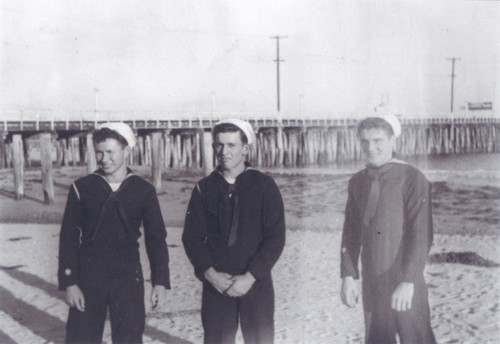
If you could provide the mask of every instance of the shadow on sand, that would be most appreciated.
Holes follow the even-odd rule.
[[[0,287],[0,300],[2,300],[2,311],[8,314],[22,325],[28,328],[37,335],[44,338],[49,342],[53,342],[55,344],[64,343],[65,335],[65,328],[66,324],[55,317],[28,304],[18,299],[7,289]],[[1,270],[8,274],[13,278],[25,284],[38,287],[51,296],[62,300],[62,294],[55,285],[44,280],[35,275],[19,270],[23,265],[16,266],[0,266]],[[178,337],[173,336],[156,328],[146,325],[144,334],[155,340],[165,343],[184,344],[191,344],[191,342]],[[0,341],[3,335],[0,330]],[[1,342],[9,343],[9,340]]]
[[[4,189],[0,189],[0,195],[2,196],[16,200],[16,196],[15,192],[9,191]],[[37,199],[33,197],[25,195],[23,195],[23,199],[24,199],[36,202],[41,204],[45,204],[44,201],[44,200]]]

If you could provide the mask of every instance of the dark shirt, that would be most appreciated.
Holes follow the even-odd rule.
[[[220,172],[215,171],[199,182],[193,191],[188,207],[183,235],[183,241],[186,252],[195,269],[195,275],[204,282],[204,273],[211,267],[220,272],[224,272],[234,275],[250,272],[257,280],[271,274],[271,270],[281,254],[285,243],[285,228],[284,207],[280,192],[276,184],[272,178],[254,169],[247,169],[238,176],[230,193],[230,185],[224,178]],[[231,245],[229,238],[233,221],[237,221],[237,230],[235,243]]]
[[[358,259],[361,251],[364,279],[373,276],[390,276],[394,278],[394,274],[385,272],[392,271],[397,272],[398,282],[413,282],[422,276],[425,265],[433,238],[433,231],[431,207],[431,186],[423,174],[412,166],[402,163],[395,163],[391,162],[382,166],[378,171],[363,170],[354,175],[349,182],[348,191],[348,199],[346,207],[341,250],[341,277],[352,276],[359,279]],[[380,189],[380,198],[373,218],[368,228],[362,224],[372,180],[370,173],[379,173]]]
[[[151,280],[153,285],[162,285],[170,289],[169,270],[169,259],[166,241],[166,231],[155,189],[150,183],[128,170],[128,174],[118,190],[114,192],[98,171],[75,181],[70,190],[61,227],[59,251],[59,287],[62,291],[68,286],[78,284],[79,278],[78,270],[83,259],[96,261],[96,266],[101,265],[110,269],[120,269],[120,264],[133,264],[139,262],[139,245],[138,240],[141,236],[140,227],[144,226],[145,243],[151,269]]]

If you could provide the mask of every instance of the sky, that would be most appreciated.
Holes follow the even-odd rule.
[[[402,114],[434,114],[450,112],[452,58],[456,58],[454,85],[454,111],[461,111],[467,102],[493,102],[494,110],[500,103],[500,1],[454,1],[264,0],[141,0],[77,1],[55,0],[0,0],[0,112],[38,110],[61,111],[98,111],[175,112],[227,112],[272,113],[277,111],[277,40],[273,37],[280,36],[280,109],[282,113],[332,114],[341,116],[369,112],[382,103]]]

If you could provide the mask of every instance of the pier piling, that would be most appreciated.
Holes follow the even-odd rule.
[[[49,133],[41,133],[40,136],[41,161],[42,177],[42,184],[44,199],[44,204],[54,204],[54,182],[53,177],[52,154],[52,146],[53,148],[52,135]]]
[[[362,155],[356,129],[357,121],[353,119],[263,119],[259,118],[253,119],[246,117],[256,130],[256,142],[248,158],[254,166],[269,167],[296,167],[318,165],[337,164],[361,159]],[[52,147],[50,151],[55,150],[55,166],[87,166],[87,171],[92,172],[97,169],[91,131],[98,122],[73,121],[0,122],[0,168],[14,168],[16,200],[24,197],[23,179],[24,169],[35,165],[41,160],[43,174],[51,175],[49,167],[54,157],[47,147]],[[158,188],[161,184],[162,169],[202,169],[206,176],[213,170],[215,163],[212,145],[211,127],[220,119],[213,116],[207,119],[185,120],[142,120],[126,121],[136,133],[138,141],[128,158],[128,164],[152,166],[152,183]],[[399,156],[463,154],[468,153],[500,153],[500,117],[472,118],[451,116],[413,119],[402,118],[402,135],[397,141],[396,151]],[[44,201],[50,203],[52,190],[44,186]],[[37,136],[40,141],[40,146],[34,140]],[[34,154],[40,148],[40,155]],[[51,178],[47,177],[48,185]]]
[[[22,200],[24,197],[24,161],[23,142],[21,134],[15,134],[12,138],[12,156],[14,172],[15,196],[16,200]]]

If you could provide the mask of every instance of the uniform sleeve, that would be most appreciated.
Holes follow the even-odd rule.
[[[70,189],[68,196],[61,227],[59,242],[59,255],[58,278],[59,289],[64,290],[69,286],[78,284],[78,250],[80,246],[80,242],[82,227],[82,207],[75,184],[73,184]]]
[[[196,277],[201,281],[205,281],[204,274],[213,264],[212,257],[206,244],[207,236],[207,232],[205,214],[201,193],[200,184],[197,184],[192,193],[186,215],[182,239],[185,251],[194,268]]]
[[[417,276],[422,275],[433,239],[432,203],[431,198],[431,186],[423,174],[415,170],[415,174],[408,178],[405,189],[405,228],[403,242],[404,247],[403,254],[403,280],[406,282],[414,282]]]
[[[352,188],[349,184],[348,191],[348,197],[345,210],[345,217],[342,235],[341,248],[341,265],[340,270],[341,274],[341,278],[351,276],[358,280],[359,277],[359,269],[358,264],[361,247],[361,231],[362,229],[360,221],[360,216],[357,210],[352,193]]]
[[[161,285],[170,290],[169,256],[166,240],[167,234],[158,199],[154,187],[146,189],[146,200],[143,206],[143,220],[145,239],[146,250],[151,268],[151,281],[153,285]]]
[[[284,206],[280,191],[275,182],[272,179],[265,191],[263,199],[263,227],[263,240],[258,250],[252,257],[249,263],[249,271],[257,280],[270,272],[272,268],[279,258],[284,248],[285,242],[286,231],[284,210]]]

